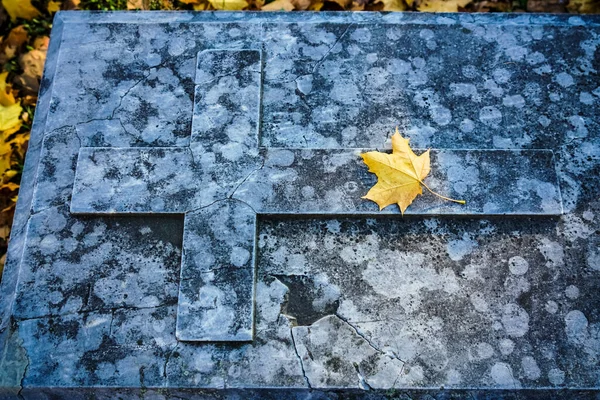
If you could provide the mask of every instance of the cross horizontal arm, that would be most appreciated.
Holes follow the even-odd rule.
[[[189,148],[82,148],[79,157],[70,210],[75,213],[97,214],[118,213],[182,213],[196,209],[231,196],[248,204],[259,214],[366,215],[380,214],[376,204],[362,198],[376,182],[376,177],[368,172],[359,155],[363,149],[332,150],[263,149],[257,157],[260,162],[253,173],[237,175],[235,163],[205,166],[197,161]],[[447,202],[426,191],[411,205],[405,214],[420,215],[557,215],[562,213],[561,198],[551,150],[433,150],[431,174],[424,181],[433,190],[446,196],[467,200],[466,206]],[[398,207],[392,206],[382,210],[387,214],[399,214]],[[239,175],[234,182],[226,179]],[[207,172],[219,169],[217,174]]]

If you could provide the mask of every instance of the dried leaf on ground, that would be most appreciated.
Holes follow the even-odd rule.
[[[308,10],[310,7],[312,3],[312,1],[310,0],[291,0],[292,5],[293,5],[296,10]]]
[[[39,89],[39,84],[41,79],[46,58],[46,51],[34,49],[24,54],[19,59],[19,63],[24,72],[15,78],[14,82],[24,90],[24,94],[29,94],[36,95]]]
[[[419,0],[417,3],[417,11],[434,12],[459,12],[459,7],[463,8],[473,0]]]
[[[209,0],[210,4],[217,10],[226,10],[230,11],[241,10],[248,6],[248,2],[245,0]]]
[[[374,151],[361,154],[365,164],[369,167],[369,171],[377,175],[378,181],[363,198],[371,200],[377,203],[380,210],[392,204],[398,204],[402,214],[418,195],[422,194],[422,185],[433,193],[442,198],[464,204],[464,201],[450,199],[431,191],[423,181],[430,171],[430,154],[429,149],[418,157],[409,146],[409,140],[402,137],[397,130],[392,137],[392,154]]]
[[[566,6],[569,12],[587,14],[600,13],[600,0],[570,0]]]
[[[31,0],[2,0],[2,4],[13,22],[18,18],[21,18],[30,20],[41,15],[38,9],[31,4]]]
[[[481,12],[508,12],[512,10],[512,0],[487,0],[481,1],[476,3],[471,6],[470,11]]]
[[[322,0],[317,0],[312,2],[308,9],[310,11],[319,11],[323,8],[324,4],[324,1]]]
[[[73,10],[78,9],[80,2],[80,0],[65,0],[62,5],[61,9],[64,10]]]
[[[342,10],[346,9],[352,4],[352,0],[326,0],[332,3],[334,3],[340,6]]]
[[[383,11],[405,11],[407,8],[407,6],[403,0],[376,0],[376,3],[382,3],[383,5]]]
[[[2,42],[0,46],[0,64],[4,64],[17,55],[20,50],[29,38],[28,34],[24,26],[20,25],[12,29],[6,38]]]
[[[47,8],[48,13],[52,14],[60,10],[61,8],[62,2],[60,1],[56,1],[50,0],[47,5],[46,10]]]
[[[7,240],[9,236],[10,232],[10,229],[8,225],[3,225],[5,226],[0,226],[0,239],[3,240]]]
[[[148,0],[127,0],[127,9],[130,10],[148,10],[149,8],[149,4]],[[179,0],[184,3],[186,2],[181,0]]]
[[[11,85],[6,82],[9,72],[4,72],[0,74],[0,105],[7,107],[15,104],[16,101],[11,89]]]
[[[568,4],[568,0],[527,0],[527,11],[532,12],[538,12],[561,13],[566,13],[566,5]]]
[[[294,6],[291,0],[276,0],[272,2],[263,6],[262,9],[264,11],[290,11],[294,10]]]
[[[0,106],[0,131],[9,131],[13,129],[21,123],[19,118],[22,112],[22,108],[20,104],[16,103],[7,107],[3,106]]]
[[[42,36],[35,38],[35,39],[33,43],[33,48],[41,51],[46,52],[48,48],[49,44],[49,40],[50,40],[48,36]]]

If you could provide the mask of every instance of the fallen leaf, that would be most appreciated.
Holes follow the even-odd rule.
[[[429,149],[418,157],[409,146],[409,140],[402,137],[397,130],[392,137],[392,154],[374,151],[361,154],[365,164],[369,167],[369,171],[377,175],[378,181],[363,198],[376,202],[381,210],[392,204],[398,204],[402,214],[418,195],[422,194],[422,185],[433,193],[442,198],[464,204],[463,200],[453,200],[431,191],[423,181],[430,171],[430,153]]]
[[[22,109],[21,105],[18,103],[7,107],[3,106],[0,106],[0,131],[8,131],[13,129],[20,124],[19,116],[21,115]]]
[[[64,10],[71,10],[78,9],[80,2],[80,0],[65,0],[63,3],[61,8]]]
[[[512,0],[485,0],[473,4],[469,11],[480,12],[510,12],[513,8],[512,4]]]
[[[473,0],[419,0],[417,6],[417,10],[427,12],[458,12],[460,7],[464,7]]]
[[[323,8],[324,4],[324,1],[322,0],[317,0],[312,2],[308,9],[310,11],[319,11]]]
[[[7,179],[10,179],[18,174],[18,171],[14,170],[8,170],[4,173],[3,177]]]
[[[46,56],[46,52],[41,50],[34,49],[24,54],[20,57],[19,62],[24,72],[15,78],[15,82],[27,92],[24,94],[37,94],[39,87],[39,83],[41,79]]]
[[[332,2],[337,4],[340,6],[342,10],[346,9],[352,2],[352,0],[329,0],[327,1]]]
[[[31,4],[31,0],[2,0],[2,4],[13,22],[18,18],[30,20],[40,15],[41,15],[38,9]]]
[[[21,25],[12,29],[6,38],[2,42],[0,49],[0,64],[4,64],[14,57],[15,57],[23,45],[27,42],[29,37],[28,33],[23,25]]]
[[[209,0],[210,4],[217,10],[226,10],[230,11],[241,10],[248,6],[248,2],[245,0]]]
[[[47,36],[40,36],[35,39],[33,43],[33,48],[41,51],[46,52],[48,48],[49,44],[49,37]]]
[[[5,240],[8,239],[10,232],[10,227],[7,225],[5,225],[0,227],[0,238],[1,240]],[[2,264],[4,264],[4,260],[2,260]],[[3,257],[4,259],[4,256]]]
[[[382,3],[383,5],[383,11],[404,11],[408,8],[407,7],[403,0],[377,0],[376,3]]]
[[[294,10],[294,6],[291,0],[276,0],[266,5],[264,5],[261,9],[261,10],[266,11],[290,11]]]
[[[15,183],[11,182],[7,183],[0,185],[0,190],[6,189],[10,191],[14,191],[18,189],[19,187],[19,185]]]
[[[596,0],[570,0],[568,3],[567,8],[569,12],[587,14],[600,13],[600,1]]]
[[[293,5],[296,10],[307,10],[311,6],[312,2],[311,0],[291,0],[292,5]]]
[[[6,82],[9,72],[4,72],[0,74],[0,105],[7,107],[15,104],[16,102],[15,98],[11,91],[11,85]]]
[[[149,6],[148,1],[140,0],[127,0],[127,10],[148,10]],[[184,2],[185,4],[185,1],[181,1]]]
[[[12,148],[11,144],[0,140],[0,174],[4,175],[3,174],[5,171],[10,170],[11,164],[11,160]]]
[[[46,10],[47,8],[48,13],[52,14],[60,10],[61,8],[61,3],[60,1],[56,1],[50,0],[47,5]]]

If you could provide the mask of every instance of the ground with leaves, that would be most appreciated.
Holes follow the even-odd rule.
[[[3,68],[0,72],[0,265],[1,275],[26,151],[46,55],[53,16],[57,11],[77,9],[92,10],[249,10],[276,11],[308,10],[399,11],[436,11],[449,12],[464,11],[487,12],[547,12],[600,13],[600,0],[0,0],[0,64]]]

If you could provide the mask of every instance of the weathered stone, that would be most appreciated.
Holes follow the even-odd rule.
[[[165,13],[131,14],[59,13],[55,24],[2,286],[0,337],[0,396],[98,398],[153,396],[275,398],[299,398],[491,396],[514,398],[559,398],[597,395],[600,351],[597,287],[600,283],[599,120],[599,20],[595,17],[513,15]],[[376,205],[361,198],[376,180],[357,155],[364,150],[389,149],[388,137],[397,125],[416,148],[432,148],[432,173],[425,182],[439,193],[467,200],[467,206],[444,202],[424,192],[401,218],[395,205],[379,212]]]

